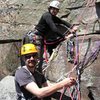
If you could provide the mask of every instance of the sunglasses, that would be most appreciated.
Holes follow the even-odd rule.
[[[31,57],[35,58],[39,57],[38,56],[37,52],[36,54],[31,54],[25,55],[25,57],[26,59],[30,59]]]

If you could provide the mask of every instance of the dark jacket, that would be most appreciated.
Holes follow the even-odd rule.
[[[48,37],[49,34],[49,39],[51,36],[52,38],[52,34],[54,37],[54,33],[58,35],[59,36],[64,38],[64,37],[60,31],[56,26],[56,22],[58,24],[63,24],[67,26],[68,27],[70,27],[72,25],[68,23],[53,15],[49,12],[47,12],[43,14],[39,22],[36,27],[37,30],[41,32],[41,35],[46,36]],[[47,33],[51,30],[53,33],[53,34],[51,33]]]

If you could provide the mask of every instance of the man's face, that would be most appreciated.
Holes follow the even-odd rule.
[[[33,54],[28,54],[24,56],[24,58],[26,66],[28,66],[30,68],[34,68],[38,60],[37,61],[38,57],[38,54],[36,53],[31,53]]]
[[[55,16],[58,14],[59,10],[59,9],[51,7],[53,8],[50,9],[50,13]]]

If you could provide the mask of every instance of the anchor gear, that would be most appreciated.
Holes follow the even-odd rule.
[[[74,63],[74,57],[75,55],[74,50],[75,46],[74,39],[71,39],[67,41],[67,54],[68,62]]]

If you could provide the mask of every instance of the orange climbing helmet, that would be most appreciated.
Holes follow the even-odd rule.
[[[30,43],[28,44],[24,44],[21,48],[21,55],[24,55],[32,53],[38,53],[38,51],[35,45]]]

